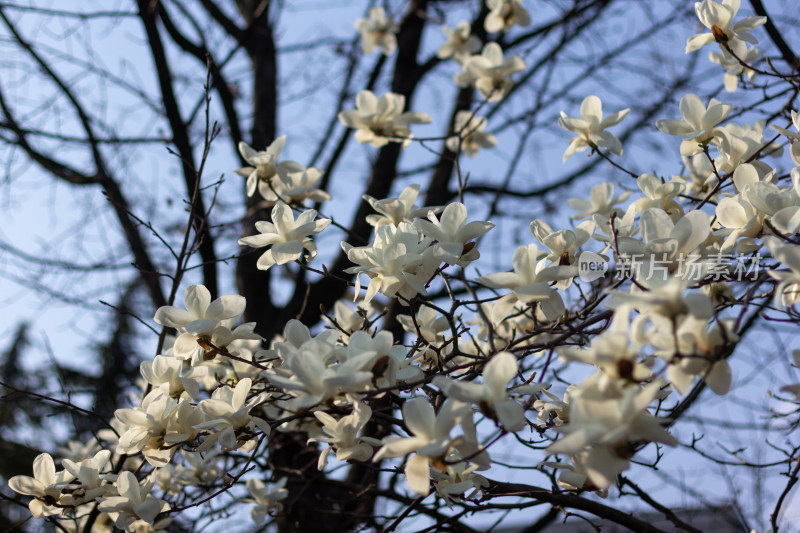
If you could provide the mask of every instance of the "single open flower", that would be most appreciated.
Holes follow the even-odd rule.
[[[596,149],[602,147],[617,155],[621,155],[623,150],[622,144],[616,136],[604,130],[617,124],[629,113],[630,109],[623,109],[603,119],[602,102],[597,96],[591,95],[585,98],[581,105],[581,117],[569,117],[562,111],[561,116],[558,120],[560,126],[566,130],[578,133],[576,137],[572,138],[563,156],[563,161],[567,160],[573,153],[583,151],[588,148]]]

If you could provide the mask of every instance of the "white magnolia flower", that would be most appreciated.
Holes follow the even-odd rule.
[[[231,319],[238,319],[244,311],[246,302],[245,298],[239,295],[225,295],[212,302],[209,291],[202,285],[193,285],[186,288],[184,299],[187,310],[172,306],[164,306],[158,309],[154,317],[154,321],[161,325],[191,332],[200,331],[211,331],[223,321]]]
[[[186,451],[182,451],[182,456],[187,463],[187,467],[181,469],[179,475],[182,483],[193,485],[204,484],[208,484],[217,479],[222,471],[222,466],[219,460],[219,451],[214,450],[204,453],[193,453]]]
[[[616,216],[613,217],[600,214],[596,214],[592,216],[597,232],[592,237],[595,241],[607,243],[600,253],[605,253],[616,244],[619,238],[624,237],[630,237],[638,233],[639,229],[635,222],[637,212],[634,206],[630,205],[622,217]]]
[[[232,355],[239,355],[236,345],[244,341],[263,341],[262,337],[254,332],[255,322],[241,324],[230,330],[230,325],[234,320],[229,320],[209,332],[205,332],[196,339],[188,335],[182,335],[177,338],[173,347],[173,355],[181,359],[190,359],[192,367],[196,367],[206,361],[211,361],[224,351]],[[191,375],[195,378],[203,378],[203,372],[199,369]]]
[[[584,221],[573,230],[563,230],[555,231],[544,221],[539,218],[530,223],[529,227],[534,238],[548,249],[547,260],[562,265],[571,265],[575,263],[577,249],[588,241],[594,229],[594,221]]]
[[[752,126],[748,124],[741,125],[730,123],[721,128],[721,142],[718,147],[720,156],[713,161],[718,172],[733,172],[740,165],[748,162],[755,166],[759,166],[763,169],[760,173],[765,174],[771,170],[767,163],[756,160],[750,161],[756,153],[776,157],[782,155],[783,149],[780,143],[775,142],[771,143],[765,142],[764,133],[765,120],[755,122]]]
[[[792,235],[800,229],[800,198],[793,187],[780,187],[768,181],[761,181],[748,184],[740,195],[749,203],[763,216],[765,226],[769,229],[776,229],[779,234]]]
[[[708,319],[685,315],[676,323],[668,319],[659,320],[654,317],[649,317],[652,327],[648,331],[638,324],[634,326],[638,334],[657,349],[656,354],[669,363],[667,370],[667,378],[672,386],[682,395],[687,394],[696,377],[701,377],[715,394],[724,395],[729,391],[732,383],[732,371],[725,359],[720,359],[718,355],[727,344],[738,342],[739,338],[735,331],[735,321],[731,319],[723,319],[711,328]]]
[[[683,156],[682,160],[688,174],[680,176],[684,183],[683,194],[687,196],[692,196],[696,198],[705,198],[714,190],[718,182],[714,171],[714,167],[708,157],[703,152],[689,157]],[[711,195],[710,201],[716,201],[718,193]]]
[[[341,364],[327,365],[319,354],[307,348],[303,348],[291,356],[287,362],[273,373],[266,373],[266,377],[270,382],[286,391],[294,397],[296,404],[300,407],[309,407],[334,398],[341,393],[352,392],[364,390],[366,385],[373,379],[373,373],[361,370],[374,359],[374,354],[369,352],[351,358]]]
[[[101,449],[101,445],[97,438],[93,437],[84,443],[76,440],[71,440],[67,442],[65,446],[61,447],[56,450],[58,456],[64,458],[77,462],[90,458],[96,454]]]
[[[517,375],[518,367],[516,358],[509,352],[500,352],[492,357],[484,367],[482,383],[452,380],[441,376],[435,377],[433,383],[442,390],[447,397],[466,402],[477,404],[485,415],[499,422],[506,431],[517,431],[523,428],[526,422],[522,406],[515,401],[508,398],[507,389],[509,382]]]
[[[44,453],[37,456],[33,463],[33,477],[18,475],[8,480],[9,487],[17,493],[34,497],[29,503],[29,509],[35,518],[59,514],[63,510],[54,506],[62,496],[62,491],[74,477],[69,471],[65,470],[56,473],[54,461],[49,454]]]
[[[376,229],[374,241],[368,246],[354,247],[343,241],[342,248],[347,254],[349,260],[357,265],[346,269],[346,273],[365,274],[371,279],[364,299],[365,305],[379,292],[390,298],[398,295],[408,300],[419,294],[427,294],[425,285],[435,272],[439,264],[430,249],[431,239],[421,235],[413,225],[407,222],[402,222],[397,226],[389,224],[380,226]],[[360,290],[360,278],[356,279],[356,295]]]
[[[241,449],[248,452],[255,444],[256,428],[260,429],[265,436],[270,436],[270,426],[265,420],[250,415],[251,410],[265,401],[269,394],[265,393],[257,394],[248,401],[247,396],[252,386],[252,381],[249,377],[239,381],[234,390],[227,386],[216,389],[210,399],[205,399],[198,404],[198,409],[206,416],[206,421],[196,425],[196,429],[214,429],[218,431],[205,439],[202,450],[209,449],[214,442],[219,442],[224,450]]]
[[[125,430],[120,436],[116,449],[117,453],[130,455],[143,452],[147,460],[156,466],[160,466],[168,462],[176,448],[166,446],[165,437],[171,418],[178,407],[178,400],[170,397],[159,390],[154,390],[143,399],[140,407],[120,409],[115,411],[115,418],[124,424]]]
[[[266,200],[276,201],[278,196],[290,204],[300,204],[309,199],[315,202],[323,202],[331,199],[331,195],[320,189],[314,188],[322,177],[323,172],[315,167],[306,168],[299,165],[296,167],[278,166],[278,175],[279,179],[275,185],[275,197],[268,197],[262,193]]]
[[[621,380],[632,382],[642,382],[651,376],[650,370],[640,362],[639,346],[632,342],[629,336],[630,322],[630,309],[624,306],[615,310],[614,317],[609,328],[602,333],[593,338],[591,344],[586,348],[565,347],[559,351],[560,356],[566,361],[578,361],[593,365],[602,372],[601,379]],[[604,383],[600,382],[601,388]]]
[[[391,18],[387,17],[383,7],[374,7],[369,10],[369,18],[360,18],[356,20],[355,25],[356,28],[361,34],[363,52],[368,54],[373,52],[378,46],[384,55],[389,55],[393,54],[397,47],[397,40],[395,35],[399,28]]]
[[[515,24],[525,28],[530,25],[531,20],[529,12],[522,5],[522,0],[486,0],[487,6],[490,10],[485,19],[484,26],[487,33],[493,33],[501,31],[508,31]]]
[[[368,437],[360,437],[359,434],[370,420],[372,413],[370,407],[366,404],[359,402],[353,405],[353,412],[337,420],[332,416],[322,411],[315,411],[314,415],[322,424],[323,436],[311,438],[307,442],[322,442],[330,444],[322,452],[318,461],[318,469],[322,470],[325,466],[330,452],[335,451],[337,461],[345,461],[349,460],[362,461],[368,460],[373,455],[373,446],[381,446],[381,441]]]
[[[284,477],[277,482],[271,485],[264,484],[261,480],[255,479],[251,479],[247,480],[246,485],[249,492],[253,499],[252,501],[257,504],[251,511],[251,517],[255,523],[259,524],[263,522],[268,512],[274,509],[277,514],[282,510],[281,501],[285,499],[289,496],[289,492],[285,487],[288,479]]]
[[[355,109],[341,111],[338,116],[339,121],[347,127],[356,129],[355,138],[360,144],[369,143],[378,148],[384,146],[390,142],[401,142],[404,148],[409,145],[413,136],[407,125],[412,124],[426,124],[432,121],[430,116],[422,112],[411,111],[403,112],[405,105],[405,96],[390,92],[380,98],[370,91],[365,90],[360,92],[357,96]]]
[[[116,527],[131,532],[135,522],[141,519],[149,524],[153,523],[158,514],[169,509],[169,503],[149,495],[155,483],[154,479],[149,480],[142,486],[131,471],[123,471],[119,475],[114,485],[118,495],[105,498],[98,498],[99,504],[98,509],[103,512],[108,513],[114,521]]]
[[[308,350],[316,354],[321,361],[328,363],[334,359],[334,345],[336,341],[337,333],[331,330],[325,330],[314,336],[311,335],[309,328],[296,319],[290,319],[284,329],[283,339],[276,339],[273,345],[274,349],[259,353],[259,355],[266,355],[271,359],[277,357],[286,362],[290,361],[292,357],[302,350]]]
[[[437,414],[427,398],[417,397],[404,402],[402,409],[404,423],[413,437],[388,437],[383,440],[383,445],[373,458],[373,462],[385,458],[401,457],[411,453],[416,453],[406,462],[405,475],[410,489],[423,496],[429,494],[430,465],[435,459],[444,460],[453,449],[461,449],[463,456],[467,456],[475,450],[475,445],[469,446],[465,437],[450,438],[450,433],[455,426],[465,422],[471,425],[471,410],[468,404],[447,399]],[[472,460],[479,463],[480,453]]]
[[[677,444],[677,440],[663,428],[660,421],[647,411],[647,406],[653,401],[661,386],[660,382],[654,382],[639,390],[635,387],[627,387],[615,397],[605,397],[590,389],[574,396],[570,404],[570,422],[558,429],[566,435],[547,448],[549,454],[565,453],[574,456],[584,451],[581,465],[590,481],[600,489],[607,488],[614,483],[618,474],[628,468],[632,453],[631,444],[639,441],[664,443],[673,447]]]
[[[729,104],[723,104],[717,100],[712,98],[706,108],[698,96],[694,94],[687,94],[682,97],[679,106],[683,120],[658,120],[656,124],[657,128],[666,134],[680,136],[682,140],[680,151],[682,156],[691,156],[702,152],[704,146],[708,144],[720,144],[722,135],[722,129],[717,127],[733,110],[733,106]]]
[[[616,136],[604,130],[617,124],[629,113],[630,109],[623,109],[603,119],[602,102],[597,96],[591,95],[585,98],[581,105],[581,114],[580,118],[568,117],[563,110],[558,121],[560,126],[566,130],[578,133],[576,137],[572,138],[563,156],[564,162],[576,151],[580,152],[588,148],[596,149],[602,147],[617,155],[621,155],[623,150],[622,144]]]
[[[378,332],[374,336],[364,331],[357,331],[350,336],[347,347],[336,347],[336,358],[341,364],[355,358],[361,358],[367,353],[372,354],[372,360],[365,360],[365,365],[360,369],[373,373],[372,384],[378,388],[387,388],[396,386],[400,382],[407,382],[421,378],[421,371],[417,366],[411,365],[407,355],[408,350],[405,346],[392,344],[394,340],[392,334],[387,331]]]
[[[458,153],[461,152],[473,158],[479,152],[480,148],[493,148],[497,143],[495,136],[484,131],[486,124],[486,119],[476,117],[472,111],[461,110],[457,114],[455,120],[454,129],[457,135],[447,139],[446,146],[450,151]]]
[[[194,367],[184,374],[183,370],[184,360],[174,357],[162,355],[157,355],[153,361],[145,361],[140,364],[140,372],[146,382],[154,387],[161,388],[162,392],[177,399],[185,393],[191,399],[196,399],[199,394],[199,384],[195,377],[203,377],[208,371],[203,367]]]
[[[465,21],[461,21],[456,28],[442,27],[444,33],[448,40],[441,45],[437,52],[438,59],[447,59],[453,56],[459,63],[481,49],[481,41],[475,36],[471,34],[471,28],[469,22]]]
[[[265,151],[258,152],[242,141],[238,144],[241,156],[252,166],[236,170],[237,174],[247,177],[246,187],[247,197],[252,197],[257,188],[264,199],[274,202],[277,198],[274,189],[279,188],[279,180],[274,178],[281,172],[295,172],[300,171],[304,168],[297,163],[292,161],[276,162],[285,144],[287,136],[283,135],[274,140]]]
[[[751,84],[757,72],[752,68],[744,66],[737,58],[733,56],[723,48],[720,53],[710,51],[709,60],[727,69],[723,79],[724,86],[727,92],[732,93],[738,88],[739,77],[745,77]],[[746,65],[752,65],[761,57],[762,53],[758,48],[749,48],[746,53],[741,59]]]
[[[586,470],[583,466],[586,460],[587,452],[582,452],[574,456],[575,464],[570,464],[565,462],[545,461],[539,464],[538,467],[549,467],[560,471],[557,482],[558,486],[565,490],[576,492],[584,490],[593,490],[600,498],[606,498],[608,495],[608,489],[599,489],[593,485],[586,474]]]
[[[370,311],[366,310],[362,306],[358,306],[354,309],[346,302],[342,300],[338,300],[334,305],[334,315],[332,319],[327,315],[322,316],[324,320],[330,323],[332,328],[339,334],[339,340],[345,342],[350,335],[356,331],[361,330],[367,321]]]
[[[444,334],[450,331],[450,325],[446,317],[441,315],[435,310],[426,306],[420,306],[414,317],[407,315],[398,315],[397,319],[405,331],[420,337],[432,345],[437,346],[444,342]]]
[[[545,258],[558,266],[568,266],[576,264],[576,253],[581,246],[588,241],[594,230],[595,224],[593,220],[587,220],[578,225],[574,230],[564,230],[554,231],[547,223],[540,219],[535,219],[530,225],[531,232],[538,242],[545,246],[550,252]],[[565,289],[571,285],[572,277],[567,275],[566,279],[559,280],[555,285],[556,288]],[[573,268],[572,275],[578,274]],[[567,269],[562,269],[566,273],[570,271]]]
[[[503,288],[513,290],[513,298],[504,298],[494,304],[492,318],[498,322],[508,315],[507,313],[517,300],[524,302],[536,302],[548,321],[557,320],[563,313],[565,309],[561,297],[556,290],[550,287],[551,282],[570,277],[571,273],[563,274],[563,267],[554,266],[546,267],[546,259],[540,259],[545,253],[539,251],[535,244],[520,247],[515,251],[512,262],[513,266],[513,272],[503,272],[491,274],[480,277],[475,281],[487,287],[496,289]]]
[[[695,4],[695,11],[700,21],[710,32],[691,36],[686,42],[686,53],[692,52],[715,41],[721,44],[725,43],[742,57],[738,52],[743,52],[744,42],[748,42],[752,44],[757,44],[758,40],[748,32],[766,23],[766,17],[757,16],[747,17],[732,25],[733,21],[740,7],[740,0],[724,0],[720,3],[714,0],[704,0]]]
[[[176,444],[193,440],[199,432],[193,426],[203,420],[202,415],[190,401],[173,399],[159,390],[154,390],[143,399],[141,407],[120,409],[115,412],[115,422],[121,425],[120,437],[116,445],[116,453],[133,455],[141,451],[146,459],[153,466],[160,467],[168,462],[177,449]]]
[[[642,174],[637,179],[637,185],[645,196],[635,200],[628,209],[634,213],[642,212],[650,208],[657,208],[663,210],[675,221],[684,215],[683,207],[677,200],[678,195],[684,191],[685,183],[682,179],[675,177],[666,182],[651,174]]]
[[[569,412],[570,392],[577,387],[572,384],[565,392],[563,396],[563,400],[554,394],[546,390],[541,390],[542,398],[537,399],[533,404],[533,408],[538,411],[537,420],[543,424],[555,427],[561,426],[569,421]]]
[[[363,199],[369,203],[374,210],[381,214],[379,215],[368,215],[366,219],[369,224],[375,227],[390,224],[397,226],[402,222],[411,222],[418,217],[426,217],[433,213],[437,213],[442,210],[442,206],[419,207],[414,204],[420,192],[420,186],[417,184],[413,184],[406,187],[401,193],[398,198],[389,198],[378,200],[369,195],[363,195]]]
[[[448,458],[444,471],[437,468],[431,468],[430,472],[437,493],[451,509],[452,504],[462,499],[470,499],[476,496],[481,490],[489,487],[490,483],[485,477],[475,473],[481,466],[474,464],[468,466],[466,462],[451,463],[458,460],[458,454],[451,454]],[[472,491],[464,497],[465,491]]]
[[[597,214],[609,217],[613,213],[619,215],[623,214],[622,210],[615,206],[620,203],[626,201],[631,194],[631,191],[625,191],[617,197],[613,196],[615,186],[611,183],[605,182],[593,187],[590,191],[589,200],[581,198],[571,198],[567,200],[567,205],[580,213],[569,218],[574,219],[582,219]]]
[[[183,490],[184,486],[177,477],[180,467],[172,464],[167,464],[157,469],[153,475],[157,485],[164,495],[177,496]]]
[[[106,494],[108,487],[104,474],[110,470],[111,450],[100,450],[92,457],[76,462],[66,459],[62,459],[63,467],[76,479],[71,484],[70,490],[61,503],[76,504],[93,500],[98,497]]]
[[[467,222],[467,207],[459,201],[446,206],[439,220],[434,213],[428,213],[428,220],[418,219],[414,221],[414,225],[427,237],[434,241],[433,248],[433,254],[436,259],[451,265],[458,265],[463,267],[480,257],[475,241],[493,228],[494,224],[483,221],[475,221]]]
[[[193,374],[201,383],[203,387],[209,390],[214,390],[221,383],[231,383],[245,377],[256,379],[261,369],[252,363],[255,361],[262,366],[271,364],[268,357],[266,361],[259,362],[255,354],[261,352],[263,338],[236,338],[226,346],[227,353],[206,353],[201,363],[193,368],[205,372],[198,375]],[[249,328],[256,323],[248,323],[236,328],[232,333],[235,334],[245,326]],[[235,358],[227,356],[229,354],[235,356]]]
[[[775,305],[780,307],[787,306],[791,306],[800,303],[800,247],[793,244],[785,244],[775,238],[768,238],[766,243],[771,254],[778,261],[789,270],[771,270],[768,272],[770,276],[779,282],[775,290]]]
[[[184,299],[187,310],[172,306],[164,306],[158,309],[153,320],[161,325],[178,329],[179,335],[173,346],[173,355],[181,359],[191,359],[195,362],[204,349],[210,349],[208,342],[221,342],[230,335],[230,328],[241,316],[244,311],[246,303],[245,298],[239,295],[224,295],[212,302],[209,291],[203,285],[193,285],[186,288]],[[221,344],[214,344],[219,348],[225,347]]]
[[[721,253],[731,253],[734,249],[740,253],[750,253],[757,250],[762,246],[754,239],[761,235],[763,219],[755,208],[740,194],[730,197],[722,198],[717,205],[716,210],[717,222],[723,227],[713,232],[717,236],[726,238],[720,246]]]
[[[792,160],[795,165],[800,165],[800,112],[791,109],[791,116],[793,127],[798,131],[794,132],[774,125],[771,126],[772,129],[777,131],[788,138],[791,144],[790,153]]]
[[[195,427],[207,419],[204,414],[194,403],[185,400],[181,400],[169,420],[166,432],[163,439],[166,445],[171,447],[168,451],[173,451],[178,448],[174,445],[194,440],[199,434],[199,430]]]
[[[484,47],[480,55],[473,56],[465,60],[462,66],[462,72],[456,75],[454,79],[459,86],[464,87],[471,85],[478,89],[488,102],[499,102],[510,92],[514,84],[509,77],[515,73],[524,70],[526,65],[523,59],[517,55],[504,58],[502,48],[495,42],[489,42]]]
[[[309,255],[309,260],[315,258],[317,250],[316,246],[309,237],[320,232],[330,224],[332,220],[326,219],[315,220],[317,216],[317,211],[312,209],[303,211],[295,221],[291,208],[285,204],[279,203],[272,208],[272,222],[260,221],[255,225],[260,234],[239,239],[239,244],[259,248],[267,246],[272,246],[259,259],[257,263],[258,269],[267,270],[275,264],[282,265],[298,259],[302,256],[304,249]]]
[[[698,269],[701,265],[696,266],[694,272],[689,268],[688,263],[700,263],[701,259],[706,255],[703,246],[711,233],[709,216],[699,210],[691,211],[674,222],[667,212],[659,208],[648,208],[642,212],[640,219],[641,238],[618,237],[618,251],[630,258],[637,276],[650,285],[654,285],[661,281],[665,281],[669,274],[682,275],[696,282],[703,278],[706,272]]]
[[[686,292],[692,281],[676,277],[670,277],[665,281],[659,278],[647,288],[650,290],[640,290],[633,285],[630,292],[616,290],[611,292],[616,300],[625,304],[629,304],[642,314],[651,313],[669,318],[676,318],[688,313],[700,319],[707,319],[713,316],[713,302],[709,296],[701,292]],[[652,281],[642,278],[639,282],[643,287]]]

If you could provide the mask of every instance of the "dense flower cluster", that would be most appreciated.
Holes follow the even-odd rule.
[[[29,497],[33,517],[60,516],[80,526],[94,508],[119,530],[144,532],[167,527],[171,494],[221,478],[226,454],[262,454],[272,432],[301,431],[321,447],[317,468],[326,469],[330,460],[368,463],[398,460],[410,491],[422,497],[435,493],[447,506],[489,489],[483,474],[492,468],[490,432],[498,438],[527,431],[547,439],[539,467],[557,472],[562,489],[607,492],[640,449],[650,443],[678,445],[659,406],[673,395],[687,395],[698,380],[721,396],[731,389],[734,377],[727,360],[739,340],[738,322],[725,312],[736,303],[733,265],[720,266],[719,255],[766,253],[772,259],[761,280],[772,282],[777,309],[800,304],[800,166],[783,175],[760,158],[781,151],[764,138],[764,125],[729,122],[733,106],[687,93],[679,102],[680,119],[661,119],[654,124],[663,133],[679,137],[688,175],[664,179],[645,173],[635,180],[640,191],[614,195],[614,183],[593,186],[588,199],[574,198],[567,202],[580,222],[569,228],[554,228],[544,219],[531,220],[528,242],[517,248],[507,271],[471,276],[482,240],[495,225],[470,216],[466,203],[418,207],[419,184],[409,185],[395,198],[362,197],[375,212],[366,219],[375,229],[372,240],[359,247],[343,241],[358,309],[339,301],[326,329],[313,331],[295,319],[287,321],[282,336],[263,340],[252,323],[240,323],[246,303],[242,296],[226,295],[214,300],[206,288],[197,284],[184,290],[184,307],[162,306],[152,320],[178,334],[153,360],[140,363],[143,380],[133,407],[117,410],[111,427],[89,443],[75,443],[76,453],[57,464],[48,453],[35,458],[32,477],[16,476],[8,482],[13,490]],[[259,234],[241,238],[240,245],[268,249],[257,262],[260,269],[292,264],[302,269],[318,255],[314,238],[332,224],[303,203],[328,201],[330,195],[315,188],[322,171],[277,159],[286,139],[281,136],[261,153],[242,143],[248,196],[258,191],[271,205],[271,219],[256,224]],[[504,57],[499,43],[487,42],[481,54],[466,22],[450,30],[438,56],[459,61],[458,85],[475,87],[490,103],[502,100],[513,87],[510,76],[526,67],[520,56]],[[402,95],[360,92],[355,109],[340,112],[339,119],[363,144],[411,143],[409,125],[431,122],[427,113],[405,111]],[[687,52],[716,41],[722,50],[713,60],[729,68],[725,76],[739,76],[728,56],[754,59],[746,47],[763,18],[753,17],[733,23],[739,2],[706,0],[695,5],[700,22],[711,31],[689,38]],[[622,141],[606,130],[624,120],[629,108],[604,117],[600,98],[591,94],[582,101],[579,118],[562,113],[557,124],[574,134],[562,158],[588,148],[622,155]],[[289,493],[285,479],[226,475],[224,483],[246,485],[255,523],[280,510]],[[498,143],[473,111],[460,111],[445,147],[471,156]],[[559,385],[533,380],[529,353],[583,366],[593,373],[556,395]],[[396,48],[396,26],[378,6],[357,22],[365,53],[379,47],[387,56]],[[593,246],[620,271],[630,258],[640,258],[613,287],[582,278],[581,254]],[[489,0],[485,31],[494,33],[529,24],[530,16],[518,0]],[[371,305],[396,297],[405,311],[396,319],[415,340],[410,345],[377,328]],[[424,297],[437,277],[482,296],[449,312]],[[401,417],[384,438],[375,438],[368,428],[375,419],[373,400],[389,398]],[[604,310],[593,323],[573,306],[575,291],[600,293]],[[799,133],[775,126],[792,144],[791,161],[800,165]],[[794,127],[800,131],[797,111],[790,112]],[[800,397],[797,384],[783,390]],[[584,327],[560,327],[584,319]],[[606,326],[588,334],[597,321]]]

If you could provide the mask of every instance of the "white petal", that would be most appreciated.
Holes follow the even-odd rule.
[[[222,296],[210,304],[206,312],[206,318],[217,320],[221,320],[238,317],[243,313],[246,305],[246,300],[243,296],[232,294]]]
[[[414,435],[431,438],[436,418],[433,408],[428,400],[423,397],[416,397],[405,402],[402,408],[404,422],[408,428]]]
[[[602,104],[600,98],[594,95],[590,95],[584,99],[581,105],[581,114],[582,118],[590,117],[596,119],[599,124],[602,117]]]
[[[152,498],[148,498],[141,504],[133,508],[135,514],[148,523],[152,524],[156,517],[161,511],[161,505],[158,500]]]
[[[692,36],[688,39],[686,44],[685,53],[689,53],[697,50],[702,47],[715,41],[713,34],[709,33],[705,33],[701,34],[697,34]]]
[[[34,477],[39,481],[45,485],[51,485],[56,482],[55,467],[52,457],[47,452],[39,455],[34,459],[33,468]]]
[[[483,373],[485,384],[492,392],[504,398],[507,385],[516,374],[518,369],[517,361],[513,354],[506,352],[502,352],[497,354],[487,363]]]
[[[430,474],[428,458],[420,455],[415,455],[408,460],[405,469],[405,473],[407,482],[410,489],[421,496],[427,496],[429,492],[429,482]]]
[[[13,476],[8,482],[8,486],[14,491],[20,494],[37,497],[41,497],[45,495],[46,486],[41,482],[29,476]]]
[[[175,328],[179,328],[184,326],[194,318],[190,312],[184,309],[171,306],[162,306],[155,312],[154,321],[158,324],[169,327]]]
[[[203,318],[211,300],[211,296],[207,288],[202,285],[192,285],[187,288],[185,292],[185,303],[188,311],[196,318]]]
[[[506,400],[506,401],[495,403],[493,407],[501,424],[506,431],[520,431],[525,425],[525,420],[524,411],[521,405],[512,400]]]

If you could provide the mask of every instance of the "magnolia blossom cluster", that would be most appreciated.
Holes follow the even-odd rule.
[[[266,201],[275,201],[279,199],[286,202],[301,204],[308,199],[318,202],[330,200],[330,195],[322,190],[314,188],[322,177],[323,172],[314,167],[307,168],[293,161],[277,161],[286,141],[285,135],[274,140],[264,151],[258,152],[243,142],[239,143],[239,150],[242,157],[250,166],[236,170],[237,174],[247,177],[246,190],[248,197],[254,196],[256,189]]]
[[[449,507],[490,489],[491,446],[501,438],[542,439],[548,444],[532,464],[555,474],[564,491],[594,491],[604,496],[643,446],[679,444],[660,406],[702,382],[716,394],[726,395],[735,381],[728,360],[739,340],[739,323],[729,311],[742,295],[734,282],[711,280],[718,255],[766,253],[771,259],[761,280],[772,284],[776,308],[800,304],[800,248],[795,237],[800,227],[800,166],[784,173],[764,162],[762,155],[781,156],[782,145],[765,139],[765,123],[743,124],[729,120],[733,106],[687,93],[673,114],[655,122],[661,132],[678,138],[686,173],[668,178],[638,175],[636,188],[616,195],[614,183],[595,184],[586,199],[570,198],[574,224],[564,229],[538,218],[530,222],[530,238],[515,250],[508,269],[472,277],[482,240],[495,227],[462,201],[440,206],[417,206],[420,185],[408,185],[394,198],[362,197],[374,212],[365,219],[375,230],[367,245],[340,244],[354,274],[356,307],[338,301],[325,329],[313,330],[296,320],[288,320],[281,335],[268,340],[255,333],[257,324],[240,322],[247,303],[241,295],[225,295],[215,300],[203,285],[187,287],[182,306],[161,306],[152,320],[176,333],[152,361],[141,362],[141,380],[133,407],[118,410],[110,427],[88,443],[72,443],[57,465],[48,453],[35,459],[32,475],[9,479],[11,489],[28,497],[34,517],[60,517],[77,531],[94,519],[94,530],[161,531],[184,493],[199,500],[202,486],[246,487],[237,498],[250,504],[256,523],[281,510],[288,497],[287,479],[270,472],[250,474],[248,464],[261,459],[274,432],[302,432],[319,451],[318,468],[323,471],[331,461],[373,463],[396,460],[411,492],[423,497],[433,493]],[[296,263],[303,269],[317,254],[314,236],[330,229],[331,221],[304,207],[306,201],[322,202],[331,196],[315,187],[321,171],[277,160],[286,138],[282,136],[260,153],[242,144],[248,195],[258,191],[272,206],[271,221],[256,224],[259,234],[240,239],[240,245],[268,249],[258,261],[259,269]],[[463,67],[457,83],[474,86],[489,101],[501,100],[510,89],[508,76],[525,67],[521,58],[504,58],[497,42],[486,43],[480,56],[468,24],[446,32],[439,58],[453,57]],[[357,96],[357,109],[340,112],[339,119],[364,143],[412,142],[408,125],[431,121],[424,113],[404,112],[404,97],[391,93],[380,98],[365,90]],[[557,124],[574,133],[563,159],[588,148],[622,155],[622,142],[606,129],[622,122],[628,108],[604,118],[600,97],[587,96],[576,118],[563,113]],[[716,40],[727,54],[740,54],[762,18],[731,23],[739,2],[705,0],[696,6],[699,19],[712,32],[689,38],[690,50]],[[444,140],[445,147],[471,156],[497,143],[473,112],[455,116],[455,135]],[[581,276],[581,253],[591,250],[621,266],[624,256],[642,257],[623,282],[610,284]],[[389,55],[396,47],[394,24],[379,7],[357,23],[367,53],[376,46]],[[487,32],[504,32],[531,19],[518,0],[488,1]],[[589,377],[566,387],[542,381],[552,359],[591,370]],[[387,401],[399,416],[389,435],[379,439],[369,430],[377,400]],[[406,337],[380,330],[381,318],[374,307],[396,297],[404,311],[396,318]],[[432,284],[461,287],[474,299],[441,304],[426,297]],[[579,296],[594,292],[602,306],[591,314],[581,308]],[[773,128],[791,142],[800,140],[798,132]],[[791,160],[799,166],[798,144],[792,145]],[[798,384],[782,390],[800,398]],[[239,470],[229,470],[231,457],[239,459]],[[796,130],[798,113],[790,112]]]
[[[740,76],[752,81],[755,76],[755,70],[749,66],[760,58],[762,52],[752,46],[758,43],[757,38],[749,32],[766,23],[766,17],[756,16],[746,17],[735,22],[733,20],[740,8],[740,0],[705,0],[695,3],[695,11],[699,20],[709,31],[691,36],[686,42],[686,53],[693,52],[709,44],[716,42],[719,46],[719,52],[711,52],[708,59],[726,69],[724,80],[725,89],[729,92],[735,92]]]

